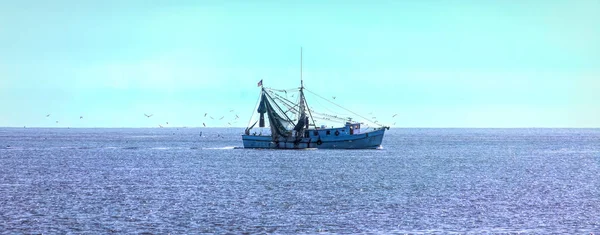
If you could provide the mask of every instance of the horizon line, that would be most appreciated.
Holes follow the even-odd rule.
[[[196,126],[190,127],[186,126],[174,127],[61,127],[39,126],[35,126],[29,127],[25,126],[21,127],[13,126],[0,126],[0,128],[21,129],[168,129],[207,128],[247,128],[245,127],[234,127],[220,126],[208,127]],[[391,129],[600,129],[600,127],[388,127]],[[381,128],[380,126],[375,128]],[[257,127],[252,129],[258,129]]]

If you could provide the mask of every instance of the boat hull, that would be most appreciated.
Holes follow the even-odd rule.
[[[275,142],[271,136],[247,135],[242,135],[244,148],[278,149],[304,149],[308,148],[327,149],[375,149],[381,146],[381,145],[386,128],[382,128],[376,130],[364,133],[351,135],[343,135],[337,136],[333,135],[329,136],[313,136],[299,139],[299,141],[294,138],[286,139],[282,138]]]

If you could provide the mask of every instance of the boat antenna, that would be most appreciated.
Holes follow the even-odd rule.
[[[301,71],[300,69],[301,75],[300,73],[301,77],[301,90],[303,88],[303,84],[302,69],[302,46],[301,49]]]

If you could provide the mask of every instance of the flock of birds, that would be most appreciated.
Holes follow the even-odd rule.
[[[235,116],[230,116],[234,119],[227,121],[227,124],[230,128],[234,123],[235,125],[240,117],[236,114],[233,115]],[[204,113],[203,117],[206,119],[207,118],[212,119],[210,120],[215,120],[215,118],[207,113]],[[377,117],[372,117],[373,122],[376,124],[380,125],[379,120],[378,122]],[[154,116],[154,114],[148,114],[144,113],[143,115],[147,118],[150,118]],[[207,127],[207,121],[206,120],[202,122],[202,127]],[[226,116],[224,115],[217,119],[221,122]],[[162,128],[166,126],[163,126],[163,123],[158,124],[158,128]],[[395,118],[398,114],[393,114],[391,118]],[[48,118],[52,115],[47,113],[46,118]],[[337,97],[335,96],[330,97],[335,100]],[[79,119],[83,119],[84,117],[79,115]],[[164,124],[169,125],[169,123],[167,120]],[[393,126],[397,125],[395,121],[392,125]],[[234,110],[229,110],[230,113],[234,112]],[[58,122],[60,121],[56,120],[56,124],[60,123]],[[370,115],[373,113],[371,112],[368,114]]]
[[[236,114],[234,114],[233,120],[227,122],[228,127],[229,126],[231,126],[236,123],[237,123],[237,121],[240,117]],[[144,113],[143,115],[147,118],[150,118],[155,115],[153,114],[148,114]],[[207,116],[212,120],[216,119],[212,116],[208,116],[208,113],[205,113],[204,115],[205,119]],[[208,121],[203,121],[205,122],[202,122],[203,127],[207,127],[206,122]],[[157,125],[160,128],[164,128],[163,124],[162,123],[161,123]],[[226,116],[221,116],[218,120],[222,121],[225,117]],[[169,126],[169,122],[167,120],[164,124]],[[46,117],[46,118],[50,118],[51,114],[47,114]],[[83,119],[84,118],[83,116],[79,116],[79,119]],[[57,124],[60,122],[57,120],[54,122]],[[230,110],[229,112],[234,112],[234,110]]]
[[[233,120],[227,122],[228,127],[233,125],[231,124],[235,124],[239,118],[238,114],[234,114]],[[209,116],[206,112],[203,117],[205,118],[207,117],[211,119],[211,120],[215,120],[214,116]],[[155,114],[148,114],[144,113],[145,118],[150,118]],[[373,120],[375,120],[374,123],[379,124],[379,122],[376,117],[372,117]],[[159,129],[164,127],[161,122],[161,124],[158,124]],[[226,116],[222,116],[217,120],[223,120]],[[202,122],[203,127],[207,127],[206,122]],[[47,113],[46,118],[48,118],[52,115]],[[394,114],[391,118],[395,118],[398,114]],[[79,119],[83,119],[84,117],[79,115]],[[169,121],[165,122],[165,125],[169,125]],[[392,125],[396,126],[396,121]],[[59,123],[58,119],[55,123]],[[333,99],[337,98],[334,95]],[[231,113],[235,110],[230,110]],[[372,114],[372,111],[371,113],[368,114]]]

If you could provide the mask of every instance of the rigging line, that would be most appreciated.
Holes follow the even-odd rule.
[[[293,111],[295,112],[293,103],[290,101],[284,98],[278,94],[274,93],[271,94],[276,96],[272,98],[273,100],[277,99],[281,100],[281,103],[285,105],[288,109],[287,111],[286,111],[282,113],[286,114],[291,111]],[[295,114],[294,112],[293,114]]]
[[[351,113],[368,121],[373,123],[373,124],[377,125],[381,127],[383,127],[383,125],[376,123],[371,120],[353,112],[353,111],[347,109],[325,98],[307,89],[305,89],[309,92],[329,102],[334,105],[347,111]]]
[[[285,92],[299,91],[298,90],[298,88],[282,89],[264,88],[267,89],[270,91]]]
[[[295,109],[297,105],[291,104],[287,103],[289,102],[284,102],[282,99],[275,97],[275,99],[278,99],[282,101],[281,103],[289,109],[283,113],[285,113],[292,112],[292,114],[296,115],[298,114],[294,113],[296,111]]]
[[[345,123],[345,119],[344,121],[335,119],[333,118],[325,117],[317,115],[316,115],[315,119],[322,121],[326,121],[324,120],[329,121],[335,123]]]
[[[315,102],[319,105],[324,109],[330,112],[331,113],[333,113],[341,116],[345,116],[349,115],[347,113],[343,113],[343,114],[332,110],[328,108],[324,105],[320,104],[322,103],[318,101],[320,100],[315,99]],[[321,97],[321,98],[326,100],[325,98]],[[330,100],[329,102],[331,102]]]
[[[284,112],[281,108],[273,99],[268,93],[265,93],[268,98],[271,99],[272,102],[283,115],[283,116],[288,119],[286,120],[289,121],[291,123],[293,123],[293,121],[291,121],[291,120]]]
[[[257,102],[254,109],[253,108],[252,116],[251,114],[250,119],[248,123],[247,127],[250,127],[250,123],[251,123],[253,118],[255,114],[255,111],[253,110],[257,110],[258,106],[259,106],[260,100],[262,96],[262,90],[265,88],[263,88],[260,93],[258,97]]]
[[[328,118],[332,118],[343,121],[344,121],[345,123],[346,119],[336,116],[332,115],[330,115],[323,113],[317,112],[313,112],[316,114],[314,115],[328,117]]]
[[[325,116],[337,119],[346,121],[346,119],[338,116],[337,115],[333,115],[320,112],[316,111],[315,111],[311,109],[311,112],[313,112],[317,115]]]
[[[303,92],[304,87],[302,87],[302,89],[300,91],[301,96],[303,97],[303,101],[305,104],[307,110],[308,110],[310,118],[311,118],[313,124],[314,122],[315,124],[314,117],[312,115],[311,109],[309,107]]]
[[[293,104],[294,102],[291,101],[276,93],[270,93],[277,97],[278,99],[282,100],[282,103],[286,102],[289,103]],[[297,105],[292,105],[295,106]]]
[[[294,102],[282,97],[282,96],[276,93],[270,93],[275,96],[273,99],[277,99],[281,100],[281,103],[289,109],[283,113],[287,115],[288,112],[291,112],[291,114],[295,115],[297,119],[298,118],[299,118],[300,113],[299,108],[299,104],[294,104]],[[296,107],[298,107],[298,110],[296,110]]]

